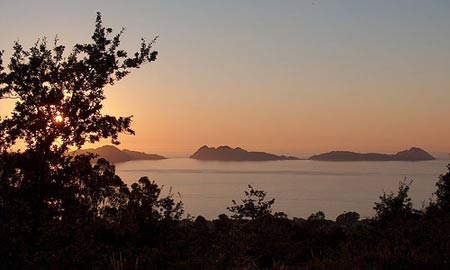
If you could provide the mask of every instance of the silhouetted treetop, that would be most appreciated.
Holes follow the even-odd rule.
[[[4,52],[0,52],[0,99],[7,98],[16,99],[14,110],[9,117],[0,120],[0,146],[3,150],[11,147],[19,138],[26,141],[28,148],[42,151],[57,150],[66,151],[69,146],[80,147],[87,142],[95,142],[102,138],[111,138],[113,144],[118,144],[118,134],[122,132],[135,134],[130,127],[131,117],[118,117],[101,114],[105,86],[112,85],[129,74],[131,69],[156,60],[157,52],[152,50],[156,37],[150,43],[142,39],[140,49],[130,55],[125,51],[119,48],[121,36],[124,29],[112,37],[113,29],[103,27],[101,14],[97,13],[95,28],[91,43],[74,45],[70,53],[65,54],[65,46],[59,45],[57,38],[50,49],[45,38],[38,40],[29,50],[25,50],[19,42],[15,42],[9,64],[5,67],[2,58]]]
[[[408,217],[412,215],[414,211],[411,199],[408,194],[412,181],[407,184],[406,179],[399,183],[399,186],[397,194],[391,193],[387,194],[385,193],[380,197],[380,202],[375,202],[374,210],[376,211],[376,218],[381,221],[388,221],[393,220],[397,218],[404,218]]]
[[[261,190],[256,190],[250,185],[248,185],[249,191],[244,191],[245,195],[245,198],[241,200],[241,204],[239,204],[234,200],[232,200],[233,206],[226,208],[233,214],[231,218],[238,219],[252,219],[252,220],[264,217],[272,214],[272,206],[276,199],[266,200],[266,192]]]

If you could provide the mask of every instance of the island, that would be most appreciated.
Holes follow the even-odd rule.
[[[417,147],[413,147],[407,150],[401,151],[395,154],[366,153],[358,153],[347,151],[334,151],[317,155],[314,155],[309,158],[309,160],[327,161],[420,161],[435,160],[435,158],[431,155],[422,149]]]
[[[204,160],[227,161],[263,161],[286,160],[298,160],[298,158],[293,156],[278,155],[262,152],[253,152],[247,151],[239,147],[233,148],[226,145],[217,147],[217,148],[204,145],[197,150],[194,154],[192,154],[189,158],[193,159]]]
[[[110,145],[106,145],[98,148],[84,149],[75,151],[74,153],[75,155],[82,154],[91,153],[99,156],[97,158],[103,158],[113,163],[116,163],[137,160],[157,160],[168,159],[165,157],[160,155],[154,154],[147,154],[147,153],[128,150],[127,149],[121,150],[114,146]]]

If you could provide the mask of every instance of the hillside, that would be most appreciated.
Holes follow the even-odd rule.
[[[109,146],[104,146],[97,148],[85,149],[76,151],[75,154],[92,153],[111,162],[116,163],[129,161],[136,160],[159,160],[166,159],[166,157],[160,155],[154,154],[149,154],[142,152],[133,151],[125,149],[123,150],[118,149],[117,147],[108,145]]]
[[[317,155],[314,155],[309,158],[310,160],[329,161],[417,161],[434,160],[435,158],[431,155],[422,149],[415,147],[413,147],[407,150],[401,151],[395,154],[366,153],[359,153],[347,151],[334,151]]]
[[[259,161],[282,160],[298,160],[298,158],[292,156],[278,155],[262,152],[251,152],[243,149],[239,147],[233,148],[229,146],[209,147],[205,145],[200,148],[192,155],[190,157],[191,159],[206,160],[231,161]]]

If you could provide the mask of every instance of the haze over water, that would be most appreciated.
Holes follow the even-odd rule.
[[[163,194],[167,193],[170,187],[175,194],[179,192],[185,205],[186,212],[194,216],[201,215],[208,218],[215,218],[222,213],[229,214],[225,207],[232,205],[231,199],[237,201],[243,197],[243,192],[250,183],[254,188],[266,191],[268,198],[276,198],[275,210],[285,212],[291,217],[307,217],[312,213],[319,211],[324,211],[327,218],[333,219],[345,211],[356,211],[363,217],[368,217],[374,215],[373,206],[383,192],[396,192],[400,181],[407,177],[408,181],[413,180],[411,187],[410,194],[415,207],[420,209],[423,203],[428,201],[436,189],[435,184],[440,174],[445,172],[445,167],[449,160],[441,160],[418,162],[328,162],[301,160],[295,161],[241,162],[201,161],[186,158],[177,158],[157,161],[134,161],[116,164],[117,173],[129,185],[136,181],[142,176],[146,176],[155,181],[160,185],[164,185]]]

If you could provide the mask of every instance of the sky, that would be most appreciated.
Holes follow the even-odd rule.
[[[94,28],[96,12],[102,12],[104,25],[114,29],[127,28],[122,40],[123,48],[130,51],[138,48],[141,36],[150,39],[160,35],[154,48],[159,51],[158,60],[135,71],[114,86],[106,89],[105,113],[121,116],[133,115],[135,136],[122,135],[120,147],[170,156],[186,156],[205,144],[210,146],[229,145],[246,149],[298,155],[336,150],[393,153],[415,145],[431,152],[450,153],[450,147],[450,1],[396,0],[371,0],[239,1],[235,0],[225,1],[110,1],[16,1],[0,1],[0,47],[8,57],[16,40],[29,48],[39,37],[46,36],[52,40],[57,34],[61,44],[70,46],[78,42],[88,42]],[[5,116],[11,111],[11,104],[0,101],[0,115]],[[109,143],[104,140],[97,145]]]

